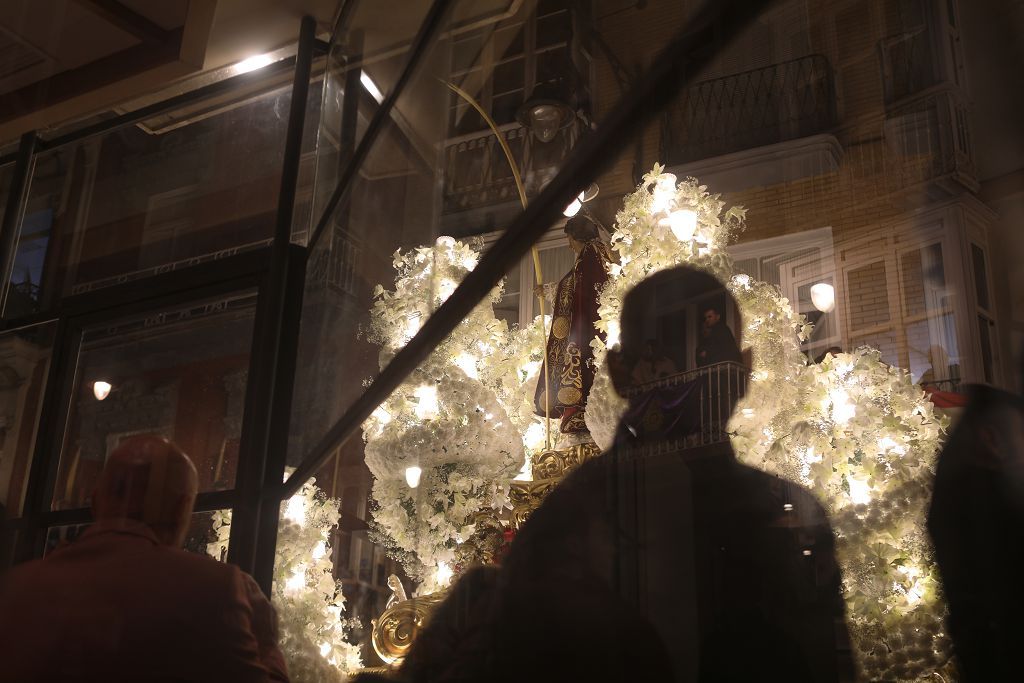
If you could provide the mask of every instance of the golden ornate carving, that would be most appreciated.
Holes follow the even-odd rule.
[[[552,334],[558,339],[563,339],[568,336],[570,329],[569,319],[563,316],[557,316],[552,323]]]
[[[599,449],[593,442],[573,446],[567,449],[545,451],[535,458],[533,464],[533,481],[513,481],[510,491],[510,498],[512,505],[511,521],[513,528],[518,529],[529,516],[541,503],[546,496],[570,471],[584,462],[599,454]]]
[[[374,649],[383,661],[390,665],[398,664],[407,654],[419,630],[425,626],[435,606],[443,600],[445,593],[444,591],[398,602],[387,608],[373,624],[371,640]]]

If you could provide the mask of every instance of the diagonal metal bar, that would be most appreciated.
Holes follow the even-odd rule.
[[[325,206],[307,244],[307,248],[311,251],[322,236],[338,205],[350,197],[354,179],[372,149],[377,138],[387,124],[391,111],[421,62],[421,58],[442,26],[453,0],[434,0],[419,29],[410,48],[409,56],[394,86],[381,103],[370,122],[363,136],[343,171],[331,196]]]
[[[563,207],[616,159],[611,150],[618,150],[660,113],[681,89],[755,18],[775,0],[717,0],[704,3],[687,25],[653,61],[652,65],[633,85],[594,133],[588,136],[574,149],[557,175],[482,257],[477,266],[407,344],[380,373],[376,379],[329,430],[280,489],[264,491],[266,496],[282,499],[293,494],[322,467],[335,450],[356,434],[361,425],[370,415],[489,292],[561,214]]]

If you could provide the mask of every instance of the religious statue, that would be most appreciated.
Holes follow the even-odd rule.
[[[389,609],[396,604],[408,600],[407,594],[399,577],[394,574],[390,574],[387,580],[388,587],[392,590],[392,595],[388,598],[385,609]]]
[[[585,405],[594,379],[593,352],[589,342],[600,334],[595,327],[598,316],[598,292],[608,279],[608,267],[611,257],[606,244],[602,241],[598,224],[587,215],[581,213],[568,220],[564,228],[570,246],[577,255],[573,267],[558,283],[554,295],[551,329],[546,343],[547,373],[541,376],[535,394],[535,414],[560,420],[560,431],[569,445],[590,441],[585,421]],[[538,287],[538,295],[542,295],[542,288]]]

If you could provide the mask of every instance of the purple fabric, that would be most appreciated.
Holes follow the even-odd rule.
[[[702,387],[707,381],[702,377],[672,387],[664,388],[656,388],[630,400],[630,405],[622,421],[636,430],[637,436],[645,440],[661,440],[677,438],[698,432],[701,426],[700,408]]]

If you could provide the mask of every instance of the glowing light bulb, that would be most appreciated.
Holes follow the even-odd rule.
[[[446,562],[440,562],[436,571],[436,580],[439,585],[443,587],[448,585],[455,574]]]
[[[266,67],[274,61],[268,54],[262,54],[249,57],[235,64],[232,68],[233,72],[237,75],[246,73]]]
[[[414,489],[418,487],[420,483],[422,473],[422,469],[418,466],[411,466],[406,468],[405,473],[405,478],[407,483],[410,488]]]
[[[457,286],[456,282],[447,278],[443,278],[440,282],[438,288],[439,295],[442,301],[447,300],[455,290]]]
[[[407,318],[405,332],[406,341],[411,340],[418,332],[420,328],[419,319],[419,315],[418,313],[414,316]]]
[[[317,560],[323,558],[326,554],[327,551],[325,541],[319,541],[313,550],[311,554],[312,558]]]
[[[436,386],[426,385],[422,385],[414,390],[414,396],[417,400],[417,404],[414,411],[417,417],[422,420],[428,420],[437,417],[439,413],[439,406],[437,390]]]
[[[754,416],[755,412],[752,408],[743,408],[741,411],[742,416],[746,418],[750,418]]]
[[[386,410],[381,405],[373,411],[372,416],[379,422],[382,427],[392,421],[392,415]]]
[[[570,218],[578,214],[582,207],[583,192],[581,192],[579,196],[573,199],[571,203],[563,210],[563,215]]]
[[[284,512],[284,517],[290,521],[302,526],[305,524],[306,510],[306,502],[302,495],[296,494],[289,499]]]
[[[96,399],[101,401],[108,397],[112,389],[112,385],[108,382],[100,380],[93,383],[93,392]]]
[[[816,309],[822,312],[828,312],[832,311],[835,305],[835,291],[832,285],[825,283],[818,283],[811,286],[810,292],[812,303]]]
[[[855,504],[868,504],[871,499],[871,492],[867,480],[859,479],[848,475],[847,480],[849,487],[851,501]]]
[[[678,209],[670,213],[668,217],[660,220],[660,224],[669,226],[676,238],[683,242],[687,242],[691,240],[696,232],[697,228],[697,213],[690,209]]]
[[[320,644],[319,652],[322,657],[327,657],[331,650],[330,643],[324,642]]]

